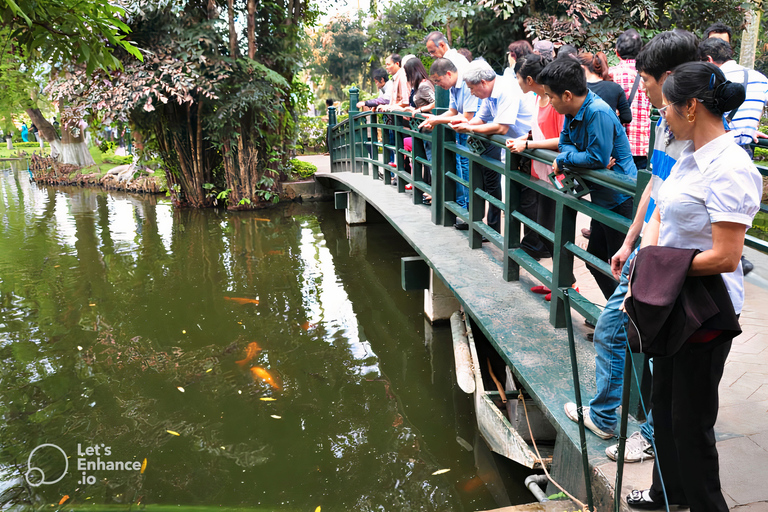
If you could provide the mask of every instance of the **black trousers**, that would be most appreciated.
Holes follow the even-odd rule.
[[[501,200],[502,196],[501,179],[501,175],[496,171],[481,165],[482,173],[482,190],[486,192],[494,198]],[[492,205],[489,205],[487,216],[487,225],[499,233],[500,231],[500,209]],[[484,154],[492,158],[499,160],[501,159],[501,147],[492,146]]]
[[[731,338],[714,340],[703,344],[685,344],[675,356],[654,358],[653,382],[653,415],[655,430],[656,456],[650,497],[655,501],[663,503],[664,499],[657,467],[659,465],[670,504],[689,504],[691,512],[729,511],[720,487],[718,454],[716,449],[714,428],[719,408],[718,387],[732,342]]]
[[[591,254],[606,262],[621,248],[625,237],[623,233],[613,229],[598,221],[592,220],[590,225],[591,231],[587,251]],[[606,299],[610,298],[618,284],[614,279],[603,274],[603,273],[588,265],[588,268],[601,290]],[[633,201],[630,197],[625,202],[610,210],[627,218],[632,218]]]

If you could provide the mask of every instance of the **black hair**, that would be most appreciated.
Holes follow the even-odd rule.
[[[473,60],[472,57],[472,52],[466,48],[461,48],[456,50],[458,51],[457,52],[462,55],[470,62]]]
[[[667,72],[684,63],[698,60],[698,38],[693,34],[685,30],[675,29],[658,34],[645,45],[637,56],[636,65],[637,70],[652,76],[657,82]]]
[[[383,68],[376,68],[372,73],[372,77],[374,81],[383,80],[387,80],[389,75],[385,69]]]
[[[532,53],[525,56],[521,59],[516,61],[514,69],[515,74],[519,75],[524,79],[531,77],[534,81],[538,83],[537,79],[542,70],[553,60],[550,57]]]
[[[334,104],[334,100],[330,98],[327,98],[325,101],[326,106],[332,106]]]
[[[663,82],[662,91],[668,103],[675,106],[681,105],[691,99],[695,99],[701,102],[705,108],[715,115],[720,116],[737,108],[744,102],[746,95],[744,85],[727,81],[725,76],[718,66],[708,62],[697,61],[685,63],[675,68],[670,76]]]
[[[728,26],[721,22],[716,22],[705,29],[704,34],[704,39],[708,39],[711,33],[728,33],[729,41],[732,37],[732,29]]]
[[[571,92],[575,96],[583,96],[587,94],[587,86],[586,77],[579,61],[575,59],[566,58],[562,59],[558,59],[548,64],[538,75],[537,80],[539,84],[548,86],[556,95],[561,96],[566,90]]]
[[[628,29],[621,34],[617,39],[616,48],[618,55],[621,59],[635,59],[643,45],[642,39],[639,33],[634,29]]]
[[[395,64],[401,64],[401,58],[400,54],[394,53],[390,55],[390,57],[391,61]]]
[[[435,60],[431,66],[429,71],[430,75],[439,76],[437,77],[445,76],[449,72],[457,73],[458,71],[454,63],[446,58],[440,58]]]
[[[733,51],[729,43],[719,38],[709,38],[700,42],[699,47],[699,53],[702,60],[706,61],[710,56],[715,63],[720,64],[732,59],[733,55]]]
[[[423,80],[429,80],[426,70],[420,59],[413,57],[415,58],[408,59],[404,66],[406,78],[413,89],[416,89]]]
[[[578,55],[578,51],[574,45],[568,44],[562,44],[558,50],[556,58],[558,59],[567,57],[571,55],[575,57]]]
[[[509,44],[508,48],[508,52],[517,60],[533,52],[533,48],[529,42],[525,40],[519,40],[513,42]]]

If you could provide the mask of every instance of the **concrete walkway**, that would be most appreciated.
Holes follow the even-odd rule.
[[[729,506],[733,510],[748,512],[768,512],[768,414],[768,305],[768,256],[746,247],[744,253],[756,268],[745,280],[746,299],[741,318],[743,333],[734,340],[720,387],[720,411],[716,429],[720,459],[722,488]],[[634,488],[649,488],[651,481],[652,462],[625,465],[623,496]],[[594,281],[583,263],[579,262],[575,270],[578,285],[585,296],[602,306],[605,302]],[[597,478],[603,479],[611,485],[615,478],[616,464],[610,461],[594,466]],[[330,158],[325,155],[298,157],[317,165],[319,172],[330,172]],[[580,218],[577,227],[577,233],[588,224],[588,219]],[[598,438],[589,434],[588,443],[597,444]],[[532,282],[532,276],[522,275],[521,282]],[[577,243],[587,241],[581,237],[577,237]]]

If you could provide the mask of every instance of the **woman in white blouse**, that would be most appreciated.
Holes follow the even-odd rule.
[[[677,67],[662,85],[666,105],[660,109],[676,139],[690,141],[659,191],[658,207],[644,232],[643,245],[656,245],[701,250],[693,259],[688,276],[722,275],[736,314],[740,314],[744,298],[743,277],[740,259],[744,243],[744,235],[760,205],[762,180],[751,160],[724,130],[723,114],[737,108],[745,99],[743,86],[728,82],[717,66],[703,62],[690,62]],[[670,504],[689,505],[692,512],[729,510],[720,489],[718,457],[715,444],[714,427],[718,410],[718,387],[732,340],[719,336],[693,343],[690,338],[674,356],[654,358],[653,393],[653,410],[657,456],[651,489],[631,492],[626,501],[636,508],[656,509],[664,506],[664,488]],[[664,483],[663,488],[659,476],[659,466]]]

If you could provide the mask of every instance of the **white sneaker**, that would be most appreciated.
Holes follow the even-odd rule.
[[[632,434],[627,440],[625,446],[624,461],[628,463],[639,462],[646,460],[653,460],[655,456],[652,445],[645,439],[639,431]],[[610,459],[616,461],[618,457],[618,444],[606,448],[605,453]]]
[[[614,437],[613,433],[607,433],[599,429],[592,421],[589,413],[590,409],[589,407],[583,407],[583,414],[585,427],[592,431],[596,435],[602,439],[606,440]],[[578,415],[576,403],[568,402],[564,407],[567,417],[573,421],[579,423]]]

